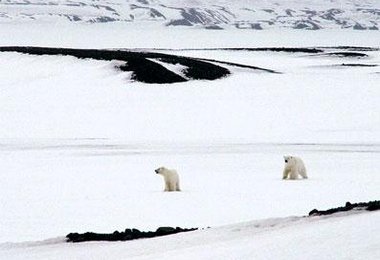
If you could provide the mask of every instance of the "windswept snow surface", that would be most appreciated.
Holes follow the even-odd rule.
[[[128,24],[121,23],[80,25],[74,24],[45,23],[9,24],[5,23],[0,25],[0,33],[5,36],[0,38],[0,45],[5,46],[21,45],[25,46],[87,48],[191,48],[224,47],[284,47],[297,46],[301,47],[314,46],[378,46],[380,41],[379,31],[343,30],[320,30],[316,31],[283,29],[275,28],[268,30],[257,31],[253,30],[201,30],[194,28],[163,28],[153,24]]]
[[[236,51],[183,51],[176,54],[207,58],[212,58],[273,69],[283,74],[272,74],[228,67],[235,73],[226,78],[214,81],[198,81],[168,85],[149,85],[129,82],[130,74],[117,71],[111,63],[88,60],[79,60],[71,57],[35,56],[13,53],[0,53],[1,83],[1,119],[0,137],[5,138],[119,138],[133,143],[166,142],[191,142],[212,143],[216,142],[271,143],[361,143],[371,144],[380,142],[380,122],[378,97],[380,93],[378,86],[380,57],[379,51],[369,51],[366,59],[331,57],[306,54]],[[372,67],[359,67],[339,66],[347,63],[375,65]]]
[[[300,259],[303,254],[315,259],[327,251],[325,259],[349,258],[378,259],[378,213],[365,214],[327,219],[312,223],[294,218],[296,224],[259,234],[238,226],[237,239],[214,242],[226,232],[234,233],[235,227],[214,229],[219,226],[266,218],[306,215],[313,208],[323,209],[342,205],[346,201],[356,202],[379,199],[380,137],[380,87],[380,51],[358,51],[369,55],[360,59],[305,54],[216,50],[161,51],[180,55],[221,60],[274,69],[282,74],[263,73],[229,66],[233,75],[216,81],[196,81],[167,85],[149,85],[131,81],[130,73],[116,71],[114,63],[62,56],[34,56],[16,53],[0,53],[0,224],[0,259],[32,258],[93,259],[140,257],[144,259],[177,259],[177,252],[184,259],[217,259],[287,258]],[[0,31],[16,32],[0,39],[0,45],[29,45],[77,47],[148,47],[175,48],[204,47],[315,46],[357,45],[379,47],[379,34],[353,32],[349,34],[329,32],[313,34],[274,33],[262,34],[236,33],[210,33],[210,39],[202,32],[189,30],[174,38],[179,31],[153,32],[158,37],[145,41],[149,35],[128,36],[101,29],[110,38],[90,37],[94,44],[78,36],[89,27],[78,27],[73,33],[41,32],[19,27],[1,26]],[[153,230],[160,226],[208,227],[212,229],[164,238],[118,243],[63,244],[62,239],[50,240],[49,245],[9,244],[5,242],[36,241],[63,236],[70,232],[110,232],[134,227],[143,230]],[[303,181],[281,181],[284,154],[293,154],[302,157],[307,167],[310,179]],[[183,193],[163,193],[163,180],[153,170],[162,165],[177,169],[180,175]],[[375,65],[371,67],[340,66],[344,63]],[[170,251],[173,244],[181,245],[178,251]],[[95,36],[95,27],[91,27],[89,35]],[[170,40],[161,35],[173,35]]]

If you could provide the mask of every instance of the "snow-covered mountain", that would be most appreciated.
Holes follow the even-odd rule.
[[[66,21],[76,23],[139,22],[155,22],[164,26],[194,26],[211,29],[235,28],[244,29],[261,29],[281,27],[314,30],[328,28],[335,28],[363,30],[378,30],[380,26],[380,0],[293,0],[289,1],[271,0],[236,0],[232,1],[222,0],[208,0],[204,1],[192,0],[66,0],[59,1],[55,0],[0,0],[0,23],[39,22],[62,22]]]

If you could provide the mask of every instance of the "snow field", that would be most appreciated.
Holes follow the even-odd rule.
[[[64,142],[55,140],[35,140],[33,145],[19,147],[19,141],[3,146],[1,160],[3,179],[1,183],[2,197],[2,222],[4,226],[1,236],[1,242],[42,240],[47,238],[65,235],[71,232],[108,232],[133,227],[143,230],[153,230],[160,226],[203,227],[216,227],[222,225],[260,219],[293,215],[306,215],[311,209],[338,206],[347,201],[355,202],[372,200],[378,197],[379,180],[374,171],[379,165],[378,147],[317,145],[302,146],[298,145],[225,145],[175,146],[165,145],[154,147],[147,145],[116,145],[102,140],[68,140]],[[311,179],[304,181],[282,181],[283,155],[288,153],[300,155],[304,160]],[[162,178],[153,172],[160,164],[177,169],[180,175],[183,192],[165,193]]]
[[[316,259],[323,255],[325,259],[376,259],[380,257],[378,246],[378,213],[362,214],[341,218],[326,218],[317,223],[304,223],[296,217],[288,218],[296,221],[297,225],[287,225],[287,219],[259,221],[266,218],[306,215],[313,208],[323,209],[342,205],[347,201],[356,202],[378,199],[380,179],[377,174],[380,164],[379,68],[336,67],[330,66],[346,62],[379,64],[379,52],[371,52],[368,59],[340,59],[293,54],[251,53],[217,51],[191,52],[180,51],[182,55],[219,59],[276,69],[285,74],[268,74],[233,68],[234,75],[217,81],[198,81],[169,85],[148,85],[129,81],[130,73],[117,72],[113,63],[75,59],[70,57],[30,56],[13,53],[0,53],[0,191],[0,221],[2,229],[0,236],[0,259],[134,259],[253,259]],[[332,38],[310,38],[308,32],[295,42],[293,32],[283,37],[273,32],[267,34],[240,34],[232,31],[229,40],[214,32],[207,32],[210,37],[220,36],[218,43],[205,43],[205,34],[201,31],[198,38],[184,34],[170,39],[157,37],[157,42],[141,41],[147,34],[127,41],[123,38],[103,38],[111,31],[96,31],[93,26],[87,34],[100,33],[99,41],[94,40],[94,47],[186,47],[190,46],[211,47],[215,44],[226,46],[289,46],[305,44],[311,46],[350,44],[378,47],[378,36],[353,32],[347,35],[328,33]],[[70,232],[110,232],[131,227],[148,230],[167,225],[186,227],[214,227],[199,232],[128,243],[104,243],[64,244],[61,237]],[[47,33],[42,37],[25,37],[40,35],[42,30],[26,32],[16,27],[13,35],[0,39],[2,45],[33,45],[83,47],[93,46],[80,37],[80,29],[63,38]],[[282,181],[283,154],[299,155],[304,160],[310,179],[303,181]],[[162,165],[179,170],[183,193],[163,193],[163,178],[155,174],[153,170]],[[251,229],[269,222],[274,225],[285,222],[285,227],[258,234]],[[258,221],[229,227],[219,226],[252,220]],[[6,242],[38,241],[56,237],[49,241],[15,244]],[[178,250],[171,251],[172,245],[180,245]],[[236,234],[234,241],[225,235]],[[289,250],[295,243],[297,250]]]

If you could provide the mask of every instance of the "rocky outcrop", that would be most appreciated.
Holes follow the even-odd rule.
[[[76,242],[99,241],[125,241],[146,238],[150,238],[169,235],[185,232],[194,231],[198,228],[189,228],[189,229],[177,227],[176,228],[172,227],[160,227],[155,231],[150,231],[146,232],[135,229],[127,229],[123,232],[115,231],[112,233],[107,234],[105,233],[99,233],[87,232],[82,234],[76,233],[71,233],[66,236],[67,242]]]
[[[364,210],[371,211],[380,210],[380,201],[368,201],[370,202],[366,202],[354,203],[346,202],[345,206],[341,207],[333,208],[325,210],[321,210],[313,209],[313,210],[309,212],[309,216],[316,216],[329,215],[340,212],[344,212],[354,210]]]

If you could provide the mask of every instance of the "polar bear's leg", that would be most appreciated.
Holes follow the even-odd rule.
[[[285,168],[283,172],[283,179],[287,179],[288,177],[288,175],[290,171],[289,169]]]
[[[174,182],[171,180],[168,184],[168,191],[175,191],[176,185],[175,187],[175,182]]]
[[[299,172],[299,175],[303,176],[302,177],[302,178],[307,179],[308,177],[307,176],[306,169],[305,168],[301,168]]]
[[[175,186],[176,186],[175,190],[177,191],[181,191],[180,188],[180,186],[179,181],[177,181]]]
[[[165,180],[165,187],[164,191],[170,191],[170,186],[168,180]]]
[[[289,178],[290,180],[294,180],[298,179],[298,173],[296,171],[292,170],[291,170],[289,174]]]

